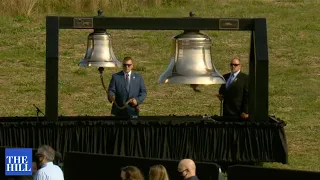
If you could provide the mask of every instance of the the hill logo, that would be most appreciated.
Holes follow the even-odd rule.
[[[5,151],[5,175],[8,176],[27,176],[32,175],[32,148],[6,148]]]

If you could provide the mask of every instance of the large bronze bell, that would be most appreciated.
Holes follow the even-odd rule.
[[[161,75],[159,79],[159,83],[178,84],[187,84],[198,85],[203,84],[207,85],[212,84],[225,84],[225,80],[221,74],[217,71],[212,61],[211,56],[211,38],[208,36],[203,34],[198,31],[185,31],[184,33],[174,37],[173,40],[173,46],[171,60],[169,65],[166,71]]]
[[[117,60],[113,51],[112,44],[112,39],[110,33],[109,35],[106,31],[100,30],[102,31],[94,30],[96,31],[90,34],[89,34],[87,42],[87,50],[83,59],[80,61],[79,66],[86,67],[90,66],[103,67],[120,67],[121,63]]]

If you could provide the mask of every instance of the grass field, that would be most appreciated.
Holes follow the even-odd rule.
[[[269,88],[269,113],[273,114],[287,122],[286,130],[289,152],[289,164],[268,163],[264,166],[320,171],[320,113],[319,109],[320,105],[320,50],[320,17],[318,16],[320,1],[316,0],[259,0],[237,0],[202,0],[168,1],[156,1],[160,3],[148,4],[148,0],[140,6],[134,5],[135,0],[129,0],[127,4],[120,0],[123,4],[105,6],[105,16],[186,17],[191,10],[198,16],[205,17],[263,17],[267,19],[270,67]],[[44,111],[45,95],[45,19],[45,15],[96,15],[96,11],[99,4],[89,6],[83,12],[79,6],[69,4],[58,8],[44,9],[38,0],[28,12],[28,7],[22,12],[16,10],[15,6],[4,6],[5,0],[0,5],[0,53],[1,57],[0,66],[0,116],[36,116],[34,104]],[[148,91],[148,96],[141,108],[141,115],[174,115],[219,114],[219,101],[215,97],[219,86],[211,86],[201,87],[202,93],[195,93],[186,85],[163,85],[157,83],[158,78],[166,69],[170,60],[171,48],[171,38],[183,31],[146,31],[110,30],[114,40],[113,45],[116,56],[121,59],[125,56],[132,56],[136,61],[136,67],[145,67],[146,71],[140,71],[144,78]],[[91,30],[60,30],[59,95],[59,115],[69,116],[74,115],[109,115],[111,106],[107,101],[105,93],[101,85],[97,68],[81,68],[76,65],[85,54],[87,37]],[[212,57],[216,68],[222,73],[227,73],[229,60],[234,56],[241,56],[244,65],[243,70],[248,72],[248,63],[250,34],[246,32],[233,32],[201,31],[211,36],[213,40]],[[113,69],[105,72],[105,79],[108,83],[111,74],[118,70]],[[160,2],[166,2],[163,6]]]

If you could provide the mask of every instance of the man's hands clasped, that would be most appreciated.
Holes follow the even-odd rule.
[[[131,98],[130,100],[129,98],[129,102],[133,105],[131,106],[137,106],[138,104],[136,99],[135,98]]]
[[[130,98],[128,101],[128,103],[131,103],[133,107],[134,106],[137,106],[138,104],[136,99],[134,98]],[[110,103],[114,103],[115,101],[115,96],[108,96],[108,99]]]

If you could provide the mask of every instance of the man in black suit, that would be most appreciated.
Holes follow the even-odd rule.
[[[109,85],[108,92],[108,98],[110,103],[113,103],[111,113],[116,116],[139,116],[139,105],[143,102],[146,97],[147,93],[145,85],[142,76],[136,72],[132,71],[133,67],[133,61],[131,57],[125,57],[123,60],[123,70],[117,73],[113,74]]]
[[[223,99],[223,116],[229,116],[240,117],[243,119],[248,119],[249,115],[248,114],[248,75],[242,72],[241,73],[241,68],[240,59],[236,57],[231,60],[230,66],[231,72],[227,74],[224,75],[224,77],[227,81],[226,84],[221,85],[219,92],[218,98],[222,101]]]

